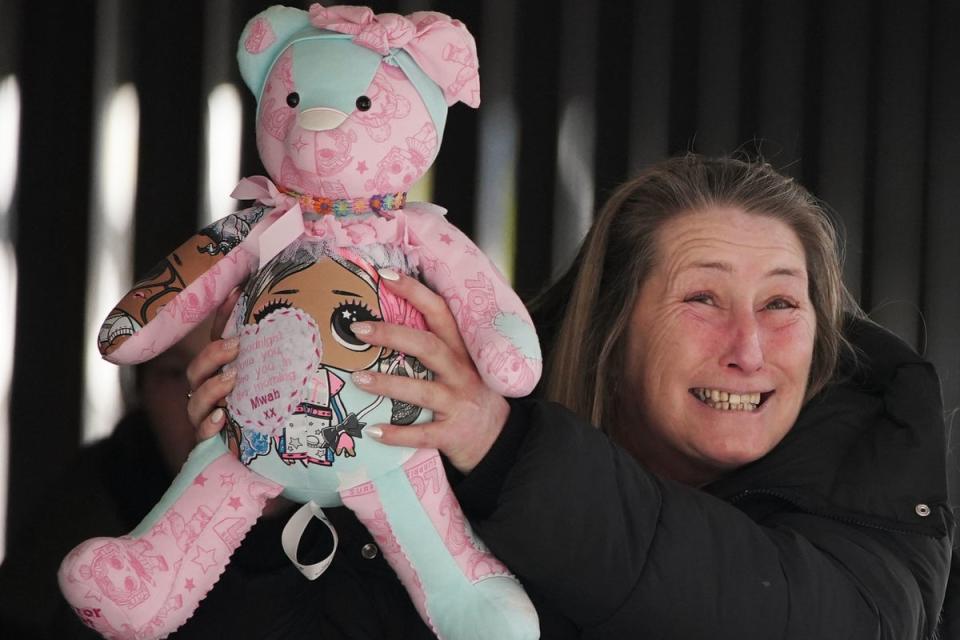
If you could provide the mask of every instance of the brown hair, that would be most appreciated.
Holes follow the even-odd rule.
[[[657,260],[657,233],[665,222],[679,215],[715,207],[737,207],[748,213],[778,219],[790,226],[804,247],[809,279],[809,295],[816,314],[817,326],[806,400],[819,392],[833,376],[841,351],[849,346],[842,334],[843,313],[861,313],[842,281],[842,259],[837,230],[824,207],[804,187],[764,163],[689,154],[655,164],[619,187],[605,203],[586,237],[572,266],[559,281],[532,303],[538,317],[563,314],[547,361],[546,395],[616,436],[620,372],[624,371],[623,352],[626,329],[639,290]]]

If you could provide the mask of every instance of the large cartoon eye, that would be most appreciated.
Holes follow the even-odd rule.
[[[331,331],[334,338],[337,342],[352,351],[361,352],[370,349],[372,345],[363,342],[350,330],[350,326],[353,322],[364,321],[378,321],[380,320],[362,301],[354,300],[350,302],[340,303],[331,315]]]
[[[286,102],[289,107],[293,108],[297,106],[300,101],[300,95],[296,92],[291,92],[286,98]]]
[[[356,99],[356,108],[361,111],[367,111],[372,107],[372,103],[369,97],[365,95],[362,95]]]
[[[254,319],[255,323],[259,323],[262,319],[266,317],[271,313],[277,310],[291,307],[292,305],[289,301],[282,299],[276,299],[271,301],[254,314]]]

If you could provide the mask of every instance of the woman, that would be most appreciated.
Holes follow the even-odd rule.
[[[380,323],[357,323],[352,330],[364,341],[418,356],[437,376],[432,383],[374,374],[356,380],[371,391],[430,408],[435,422],[420,426],[366,428],[387,444],[438,447],[464,476],[456,493],[492,551],[521,577],[539,606],[545,638],[927,638],[935,634],[944,598],[954,526],[946,495],[944,435],[937,378],[931,367],[893,336],[859,317],[842,284],[835,234],[824,212],[803,188],[764,165],[686,156],[653,167],[619,189],[600,213],[574,266],[542,304],[541,315],[563,317],[553,346],[546,395],[568,407],[532,399],[508,404],[481,384],[441,299],[412,279],[396,276],[390,288],[423,311],[431,333]],[[188,376],[196,391],[188,409],[203,438],[223,426],[210,413],[231,383],[210,376],[231,354],[211,348],[193,362]]]

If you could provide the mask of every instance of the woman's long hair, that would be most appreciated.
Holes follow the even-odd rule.
[[[708,158],[690,154],[655,164],[619,187],[603,206],[568,271],[554,285],[532,302],[534,315],[544,326],[548,352],[545,396],[560,403],[617,437],[620,426],[616,414],[620,400],[626,330],[640,289],[658,259],[658,232],[665,222],[677,216],[717,207],[738,208],[750,214],[781,220],[793,229],[804,248],[809,279],[809,295],[818,320],[806,400],[823,388],[834,373],[841,350],[849,346],[841,333],[844,313],[861,314],[843,282],[841,250],[837,230],[824,207],[805,188],[764,163],[727,158]]]

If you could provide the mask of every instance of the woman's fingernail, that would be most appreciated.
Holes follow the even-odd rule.
[[[221,381],[226,382],[231,382],[235,380],[237,376],[237,371],[234,367],[223,371],[220,376]]]
[[[240,339],[238,335],[230,338],[225,339],[222,344],[222,348],[229,351],[236,350],[239,346]]]
[[[355,384],[362,386],[370,384],[373,380],[373,376],[369,373],[365,371],[357,371],[352,374],[352,378]]]
[[[381,427],[375,425],[364,428],[362,433],[368,435],[373,439],[378,440],[382,437],[383,431]]]
[[[377,269],[380,277],[389,281],[397,281],[401,278],[398,273],[392,269],[388,268]]]
[[[356,335],[368,335],[372,333],[373,329],[372,325],[368,322],[355,322],[350,325],[350,330]]]
[[[218,424],[222,422],[224,418],[225,414],[224,409],[217,407],[211,414],[210,418],[213,423]]]

